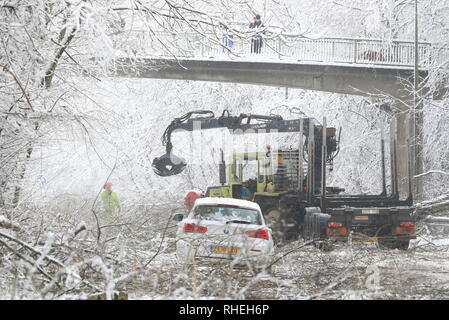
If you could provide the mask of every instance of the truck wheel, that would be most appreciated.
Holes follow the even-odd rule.
[[[265,220],[266,223],[271,225],[272,232],[273,236],[273,240],[278,243],[279,242],[284,238],[284,233],[280,209],[276,208],[272,208],[267,210],[264,216]]]
[[[302,228],[302,237],[304,241],[310,240],[309,239],[309,231],[308,226],[306,222],[307,221],[305,218]]]
[[[300,231],[299,227],[296,222],[292,219],[288,219],[286,222],[290,225],[289,226],[284,232],[285,235],[285,239],[289,241],[293,241],[298,240],[298,236],[300,235]]]
[[[387,249],[392,249],[407,250],[409,246],[410,241],[409,239],[405,240],[385,240],[379,239],[378,242],[380,248],[382,249],[386,248]]]
[[[407,250],[409,247],[410,240],[398,240],[396,243],[396,247],[400,250]]]
[[[396,249],[397,247],[397,241],[393,240],[390,240],[378,239],[378,244],[380,249]]]
[[[333,243],[329,241],[319,241],[314,243],[315,247],[319,249],[320,251],[325,252],[329,252],[333,250],[334,248]]]

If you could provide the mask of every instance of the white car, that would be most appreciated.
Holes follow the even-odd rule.
[[[261,210],[258,204],[249,201],[224,198],[202,198],[196,200],[194,205],[188,216],[178,223],[176,247],[178,259],[181,263],[191,263],[194,258],[205,259],[226,259],[231,260],[233,264],[246,264],[250,263],[254,266],[261,268],[270,262],[274,249],[271,229],[266,226]],[[183,217],[177,216],[178,221]]]

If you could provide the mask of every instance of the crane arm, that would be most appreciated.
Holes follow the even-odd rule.
[[[206,110],[193,111],[173,120],[166,129],[162,137],[162,143],[166,148],[166,153],[160,157],[154,159],[152,164],[154,172],[161,176],[169,176],[178,174],[184,170],[186,163],[184,159],[176,156],[172,153],[173,146],[171,141],[171,137],[175,130],[184,130],[189,131],[210,129],[225,128],[229,129],[231,134],[260,133],[278,132],[282,133],[291,132],[298,132],[301,130],[300,126],[301,120],[303,123],[303,133],[307,138],[309,131],[309,125],[312,120],[311,118],[307,118],[291,120],[284,120],[281,116],[275,115],[264,115],[242,114],[238,116],[231,116],[228,110],[224,110],[220,117],[216,117],[212,111]]]

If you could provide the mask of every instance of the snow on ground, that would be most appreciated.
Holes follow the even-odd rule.
[[[418,238],[411,243],[408,251],[381,249],[374,243],[337,243],[331,251],[324,252],[312,245],[305,246],[301,240],[278,246],[275,252],[272,269],[258,272],[245,267],[231,269],[228,262],[206,262],[198,259],[193,266],[184,266],[178,262],[175,252],[175,234],[176,222],[167,216],[168,207],[140,210],[129,210],[109,224],[110,228],[103,229],[103,237],[108,240],[108,246],[103,255],[105,264],[99,266],[114,265],[114,279],[119,279],[114,289],[127,293],[129,299],[286,299],[294,300],[307,299],[449,299],[449,224],[418,223],[417,228]],[[90,236],[95,234],[95,223],[87,212],[71,223],[70,231],[84,221],[88,231],[80,234],[77,244],[71,245],[87,252],[80,261],[100,259],[93,251],[96,241]],[[25,276],[19,277],[21,293],[13,294],[14,274],[6,272],[0,278],[0,299],[41,299],[34,287],[23,287],[28,283]],[[69,290],[61,295],[44,297],[56,299],[86,299],[94,290],[84,287],[82,291]],[[105,273],[85,267],[84,277],[101,289],[105,283]],[[59,259],[63,259],[65,251],[56,246],[52,255]],[[39,273],[32,278],[38,279]],[[122,222],[128,222],[124,227]]]
[[[174,238],[169,239],[168,251],[157,257],[152,268],[160,273],[150,285],[129,293],[129,299],[296,299],[449,299],[449,240],[448,233],[440,234],[429,234],[424,227],[423,234],[413,241],[407,251],[380,249],[373,243],[341,243],[336,245],[332,251],[325,253],[312,245],[303,246],[301,240],[277,247],[275,258],[285,256],[273,265],[271,273],[252,274],[247,268],[232,270],[224,263],[218,264],[198,261],[196,265],[187,269],[178,264],[174,252]]]

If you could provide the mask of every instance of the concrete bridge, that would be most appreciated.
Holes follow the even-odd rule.
[[[132,45],[127,47],[126,42],[119,42],[123,56],[115,59],[111,72],[112,76],[207,81],[252,84],[294,88],[355,95],[394,98],[398,100],[396,121],[392,126],[399,166],[398,170],[400,194],[405,197],[408,191],[409,164],[417,159],[409,159],[409,143],[413,140],[409,109],[413,102],[413,88],[415,53],[414,43],[410,41],[387,41],[364,39],[327,38],[314,40],[296,36],[279,35],[275,37],[265,37],[260,52],[252,52],[251,37],[231,38],[227,36],[188,34],[173,34],[169,33],[151,34],[143,32],[139,36],[126,38]],[[418,43],[420,79],[427,79],[429,67],[442,64],[449,59],[449,49],[428,43]],[[427,92],[424,86],[422,93]]]
[[[120,41],[120,49],[124,58],[118,57],[115,62],[115,71],[117,76],[227,82],[289,87],[347,94],[396,97],[402,100],[410,94],[411,88],[406,86],[413,83],[415,51],[413,41],[386,41],[367,39],[328,38],[314,40],[292,35],[281,35],[264,38],[262,46],[259,53],[252,52],[251,36],[232,39],[228,36],[218,36],[214,34],[201,35],[190,33],[181,34],[161,33],[153,35],[143,32],[126,38],[126,42]],[[420,43],[418,47],[421,80],[428,76],[428,68],[449,57],[449,50],[433,46],[429,43]],[[433,53],[438,59],[432,58]]]
[[[252,84],[305,89],[355,95],[368,96],[405,98],[411,95],[414,74],[413,69],[395,66],[384,66],[316,63],[302,62],[261,60],[259,56],[257,61],[243,60],[193,59],[141,58],[137,59],[127,58],[118,58],[115,62],[115,76],[165,79],[190,80]],[[429,73],[425,70],[421,70],[419,75],[423,80]]]

